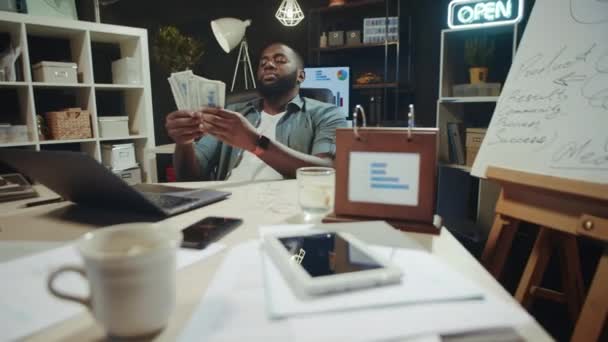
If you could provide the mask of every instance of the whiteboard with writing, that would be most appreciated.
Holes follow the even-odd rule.
[[[484,177],[488,165],[534,173],[599,183],[608,183],[608,0],[537,0],[482,145],[472,169],[472,175]]]

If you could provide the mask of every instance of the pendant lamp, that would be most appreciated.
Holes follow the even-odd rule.
[[[285,26],[291,27],[299,24],[304,18],[304,14],[300,6],[296,0],[283,0],[280,5],[275,15],[276,18]]]

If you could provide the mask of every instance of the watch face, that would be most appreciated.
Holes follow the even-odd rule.
[[[262,135],[261,135],[259,139],[258,138],[257,146],[265,150],[268,148],[270,141],[266,136]]]

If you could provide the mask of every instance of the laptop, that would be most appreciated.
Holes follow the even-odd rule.
[[[0,163],[4,163],[53,190],[65,199],[85,206],[124,210],[164,216],[170,216],[213,203],[227,198],[231,193],[227,192],[203,189],[196,190],[152,184],[139,184],[135,186],[130,186],[104,166],[84,152],[51,151],[36,151],[20,149],[0,149]]]

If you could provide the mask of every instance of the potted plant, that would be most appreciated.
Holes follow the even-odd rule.
[[[487,81],[489,63],[494,58],[495,46],[494,41],[490,41],[486,35],[468,38],[465,42],[464,54],[466,64],[469,66],[470,84],[483,83]]]
[[[161,26],[156,35],[153,46],[153,57],[158,64],[170,73],[191,69],[197,64],[204,53],[203,44],[194,38],[184,35],[174,26]]]

